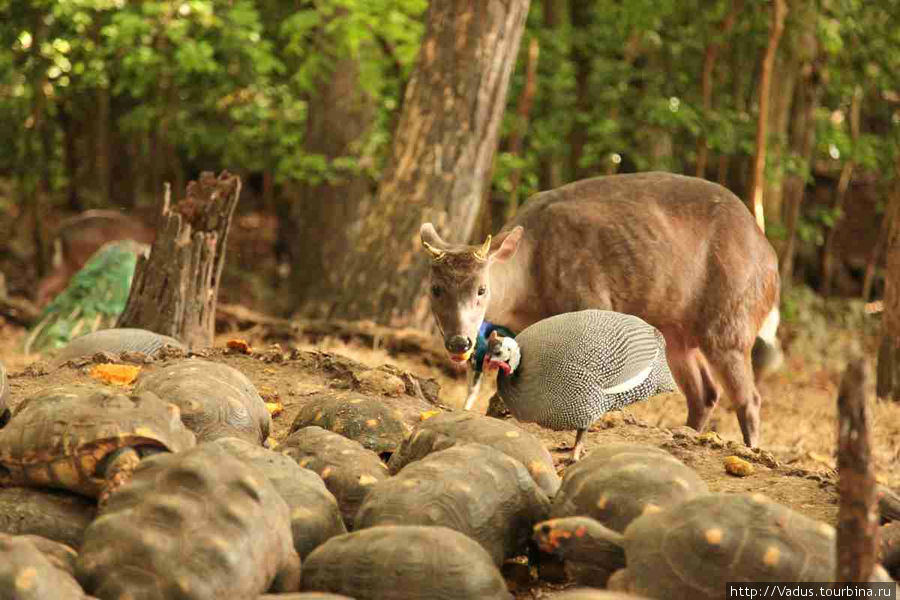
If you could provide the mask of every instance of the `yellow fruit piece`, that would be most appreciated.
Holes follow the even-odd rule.
[[[420,420],[424,421],[428,419],[441,413],[441,411],[439,410],[428,410],[430,411],[425,411],[421,413],[420,414]]]
[[[267,402],[266,407],[269,412],[273,417],[279,415],[284,411],[284,405],[280,402]]]
[[[754,468],[751,463],[736,456],[729,456],[724,459],[724,464],[726,472],[734,476],[743,477],[751,475],[754,473]]]
[[[121,385],[128,385],[132,383],[140,372],[140,367],[131,365],[119,364],[98,364],[93,367],[89,373],[92,378],[109,383]]]

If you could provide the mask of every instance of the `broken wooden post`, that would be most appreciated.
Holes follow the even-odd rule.
[[[842,378],[838,399],[838,466],[840,499],[837,540],[837,565],[836,582],[869,582],[876,566],[879,540],[878,500],[874,470],[871,463],[871,427],[866,398],[866,388],[871,377],[868,363],[863,358],[856,358],[849,363]]]
[[[142,328],[179,339],[190,349],[212,346],[217,295],[224,263],[227,236],[241,189],[241,178],[224,171],[217,178],[212,172],[203,172],[197,181],[191,181],[186,188],[186,198],[171,207],[171,189],[167,183],[156,237],[149,258],[138,259],[128,301],[116,326]]]

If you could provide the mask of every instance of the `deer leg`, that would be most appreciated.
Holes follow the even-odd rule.
[[[482,382],[483,372],[470,367],[468,378],[468,394],[464,406],[464,411],[469,411],[478,397]]]
[[[737,349],[712,351],[706,353],[711,366],[721,382],[736,411],[745,444],[750,447],[758,447],[760,435],[760,417],[761,397],[755,385],[749,347],[744,351]]]
[[[667,344],[667,358],[671,372],[681,391],[686,397],[688,410],[687,425],[698,431],[703,431],[718,400],[718,391],[700,354],[696,348],[688,348],[682,345],[674,344]]]

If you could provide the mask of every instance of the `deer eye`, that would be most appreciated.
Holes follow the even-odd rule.
[[[441,295],[442,291],[441,287],[434,284],[431,288],[431,293],[434,297],[438,297]]]
[[[487,290],[485,285],[484,287],[483,285],[479,287],[477,291],[478,296],[483,296],[485,295]]]

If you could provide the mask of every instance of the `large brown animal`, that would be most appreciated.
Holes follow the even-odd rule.
[[[465,361],[472,352],[483,320],[519,331],[537,321],[556,314],[592,308],[610,310],[636,315],[658,328],[666,338],[668,363],[688,403],[687,425],[702,431],[720,397],[720,384],[733,402],[746,445],[759,445],[761,399],[755,385],[750,353],[764,320],[776,324],[780,285],[775,252],[743,203],[725,187],[697,178],[657,172],[609,176],[580,181],[533,196],[499,234],[479,247],[450,244],[442,240],[431,223],[424,223],[420,232],[423,245],[431,255],[431,306],[451,358]]]
[[[71,277],[81,269],[92,255],[107,242],[129,239],[146,244],[151,244],[155,236],[155,231],[134,218],[112,210],[89,210],[64,221],[60,224],[54,244],[53,271],[38,283],[36,298],[37,306],[43,306],[66,287]]]

